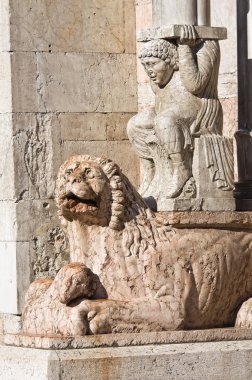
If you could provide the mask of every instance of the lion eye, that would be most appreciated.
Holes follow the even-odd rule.
[[[85,176],[88,178],[94,178],[94,174],[92,170],[89,168],[85,170]]]
[[[78,279],[74,278],[73,280],[73,284],[76,285],[80,285],[81,283]]]
[[[74,169],[70,168],[66,170],[65,173],[66,174],[72,174],[73,172],[73,170]]]

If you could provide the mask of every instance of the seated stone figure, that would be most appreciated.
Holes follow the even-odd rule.
[[[139,56],[147,74],[151,80],[151,87],[155,95],[155,108],[139,113],[128,122],[128,136],[141,160],[143,171],[143,180],[139,190],[140,194],[145,197],[151,196],[157,199],[161,197],[174,198],[179,196],[186,183],[193,184],[192,163],[194,145],[193,138],[208,134],[222,135],[222,110],[217,93],[218,72],[220,59],[220,51],[218,41],[210,40],[205,41],[197,40],[193,26],[184,26],[180,40],[171,42],[163,39],[153,40],[145,44]]]

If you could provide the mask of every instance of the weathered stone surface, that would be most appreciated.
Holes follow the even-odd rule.
[[[120,54],[92,53],[88,54],[74,53],[65,54],[61,53],[34,53],[19,52],[15,53],[1,53],[0,82],[0,87],[5,95],[4,100],[1,105],[0,112],[43,112],[47,111],[74,112],[135,112],[137,108],[136,101],[136,78],[134,69],[135,63],[135,54]],[[9,83],[12,74],[12,87]]]
[[[31,278],[29,256],[29,242],[13,242],[0,242],[1,255],[0,256],[0,312],[4,313],[19,314],[24,303],[24,295],[28,288]]]
[[[126,53],[131,53],[135,54],[136,50],[136,2],[133,0],[127,1],[129,0],[124,0],[124,15],[125,37],[125,49],[122,51]],[[115,17],[115,15],[112,16]],[[109,51],[111,50],[106,50]]]
[[[152,18],[152,0],[138,0],[136,3],[136,30],[139,31],[150,26],[151,26]]]
[[[0,240],[8,242],[7,241],[11,242],[15,241],[16,237],[17,226],[16,223],[16,203],[13,201],[0,201],[0,213],[2,222],[0,224]]]
[[[39,73],[37,70],[36,54],[31,52],[32,53],[11,53],[11,92],[12,112],[35,112],[40,110],[45,111],[44,105],[39,97],[41,97],[39,85]]]
[[[211,0],[211,24],[214,26],[225,27],[228,31],[228,37],[226,40],[220,41],[220,45],[221,49],[222,57],[220,65],[220,74],[224,73],[228,73],[233,74],[234,78],[236,76],[237,68],[237,47],[236,43],[237,39],[236,20],[237,15],[236,8],[236,1],[232,0],[219,2],[218,0]],[[232,93],[226,93],[230,96]]]
[[[133,114],[126,113],[124,114],[115,114],[107,119],[107,140],[112,141],[128,140],[127,131],[127,124],[129,120],[133,115]]]
[[[0,43],[0,52],[5,51],[9,51],[10,49],[10,37],[9,18],[9,0],[2,0],[0,4],[0,15],[1,13],[0,22],[0,36],[1,34]]]
[[[1,153],[0,170],[0,200],[11,200],[15,198],[15,192],[16,192],[14,180],[14,162],[13,158],[12,121],[12,116],[9,112],[4,114],[0,114],[0,149]]]
[[[38,198],[46,199],[54,197],[54,183],[61,160],[61,146],[60,127],[57,115],[51,114],[44,114],[22,113],[13,115],[13,136],[15,172],[15,179],[16,195],[17,199]]]
[[[15,114],[0,114],[1,132],[0,142],[2,155],[2,160],[0,164],[0,184],[1,198],[4,200],[13,200],[17,201],[30,198],[51,198],[54,194],[54,183],[61,160],[61,149],[60,126],[57,116],[52,114],[15,113]]]
[[[1,250],[0,261],[0,269],[1,273],[0,280],[0,311],[2,312],[17,313],[17,289],[16,266],[16,242],[1,242],[0,245]]]
[[[237,97],[233,97],[229,98],[225,98],[221,99],[221,102],[223,110],[223,129],[224,135],[230,138],[234,136],[235,131],[237,130],[238,120],[238,110]],[[235,165],[235,170],[237,170],[237,165]]]
[[[65,141],[101,141],[110,140],[114,141],[123,140],[128,140],[126,129],[128,119],[134,115],[131,113],[70,113],[61,113],[59,116],[59,122],[61,126],[61,138]]]
[[[212,212],[219,211],[232,211],[237,209],[237,204],[234,198],[229,197],[219,198],[207,198],[206,196],[201,198],[200,197],[188,199],[176,199],[162,198],[156,202],[156,209],[160,212],[168,210],[173,211],[182,212],[186,210],[190,212],[197,211],[208,211]],[[146,198],[146,202],[150,205],[149,206],[154,208],[153,203]],[[243,209],[244,212],[248,209]]]
[[[53,2],[46,0],[37,1],[25,0],[10,0],[11,12],[11,49],[14,51],[19,51],[88,52],[109,52],[114,53],[133,52],[135,45],[134,20],[134,0],[107,0],[105,7],[102,0],[56,0]]]
[[[83,380],[83,376],[91,380],[101,380],[105,379],[114,380],[143,380],[150,379],[161,380],[169,378],[179,380],[191,380],[207,378],[217,380],[250,380],[252,371],[251,358],[251,341],[243,341],[239,342],[218,342],[186,344],[154,345],[139,347],[119,347],[76,350],[38,350],[1,346],[0,351],[0,376],[5,380],[23,379],[28,380],[38,379],[43,380]]]
[[[8,332],[4,337],[4,341],[5,345],[29,348],[62,350],[69,349],[81,349],[105,347],[112,347],[141,346],[165,344],[185,343],[213,342],[252,340],[252,332],[251,328],[229,328],[227,329],[195,330],[189,331],[171,331],[161,332],[109,334],[79,337],[43,336],[33,335],[22,333],[12,333]]]
[[[30,349],[26,350],[16,351],[14,352],[7,347],[1,346],[0,349],[0,378],[6,380],[13,380],[17,378],[22,379],[28,380],[32,379],[47,380],[60,380],[60,367],[57,354],[56,352],[40,350],[39,351]]]
[[[57,215],[57,211],[53,200],[24,200],[17,203],[16,206],[17,227],[16,228],[18,241],[28,241],[33,238],[40,236],[44,234],[48,231],[53,228],[58,221]]]
[[[4,335],[9,334],[19,334],[22,329],[22,319],[20,315],[3,314],[1,315],[2,323],[2,330]]]
[[[11,112],[12,110],[12,100],[11,79],[11,57],[9,53],[5,52],[0,52],[0,87],[1,97],[2,99],[0,103],[0,112],[2,113]]]
[[[39,78],[37,79],[40,97],[40,110],[44,107],[46,111],[69,112],[134,112],[137,110],[135,85],[136,81],[136,76],[134,70],[132,69],[135,65],[135,54],[119,54],[113,55],[93,53],[87,54],[63,54],[58,53],[56,58],[55,54],[43,53],[37,53]]]
[[[180,23],[189,25],[191,24],[198,25],[197,20],[197,0],[153,0],[153,25],[155,26],[176,24]]]
[[[60,226],[55,205],[52,200],[19,201],[16,207],[16,227],[17,232],[16,239],[19,241],[30,241],[29,254],[30,258],[29,262],[29,266],[32,278],[38,278],[51,276],[55,276],[59,269],[68,262],[69,258],[68,253],[68,243],[65,234]]]
[[[70,142],[64,142],[62,151],[63,153],[63,159],[67,159],[71,156],[81,154],[87,154],[95,156],[99,156],[114,157],[119,165],[127,175],[135,186],[139,186],[139,161],[136,154],[133,150],[129,141],[88,141]]]

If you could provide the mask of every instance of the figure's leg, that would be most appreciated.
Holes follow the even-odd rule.
[[[152,109],[138,114],[131,118],[128,123],[127,130],[128,136],[136,152],[140,158],[140,162],[142,173],[142,178],[140,187],[138,191],[141,195],[145,194],[154,176],[155,170],[155,165],[152,156],[152,154],[147,143],[148,137],[154,134],[153,126],[154,122],[155,113]]]
[[[192,144],[190,133],[186,127],[180,125],[174,116],[160,115],[155,119],[155,131],[162,148],[165,152],[165,154],[170,161],[169,164],[172,168],[172,174],[171,178],[167,178],[167,184],[164,196],[171,198],[178,196],[185,184],[192,175],[192,151],[190,151]]]
[[[183,188],[185,184],[189,179],[192,175],[192,172],[190,167],[188,167],[188,162],[186,162],[185,158],[185,154],[177,153],[173,153],[175,154],[170,154],[169,156],[172,162],[173,172],[173,177],[171,182],[170,180],[167,186],[167,197],[168,197],[172,198],[177,196]]]

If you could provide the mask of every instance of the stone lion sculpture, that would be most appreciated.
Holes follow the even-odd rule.
[[[78,305],[71,308],[70,314],[60,305],[59,296],[63,291],[59,286],[57,277],[47,291],[47,295],[52,293],[52,301],[57,303],[56,311],[48,310],[54,316],[54,320],[64,317],[71,326],[65,330],[57,322],[55,327],[49,326],[50,331],[65,332],[75,334],[76,330],[82,334],[93,334],[115,332],[150,331],[222,327],[234,325],[237,312],[243,302],[252,295],[251,259],[252,243],[249,233],[244,230],[218,228],[175,228],[166,221],[165,213],[153,213],[117,165],[109,159],[83,155],[70,158],[61,166],[57,181],[56,200],[61,220],[69,238],[71,255],[71,261],[82,263],[99,277],[100,285],[88,295],[80,291]],[[81,333],[79,328],[71,328],[72,314],[75,309],[79,320],[81,315]],[[24,317],[24,330],[30,332],[38,331],[26,321],[28,313],[25,308]],[[45,319],[37,321],[41,324],[46,323]],[[37,308],[39,302],[34,301]]]

